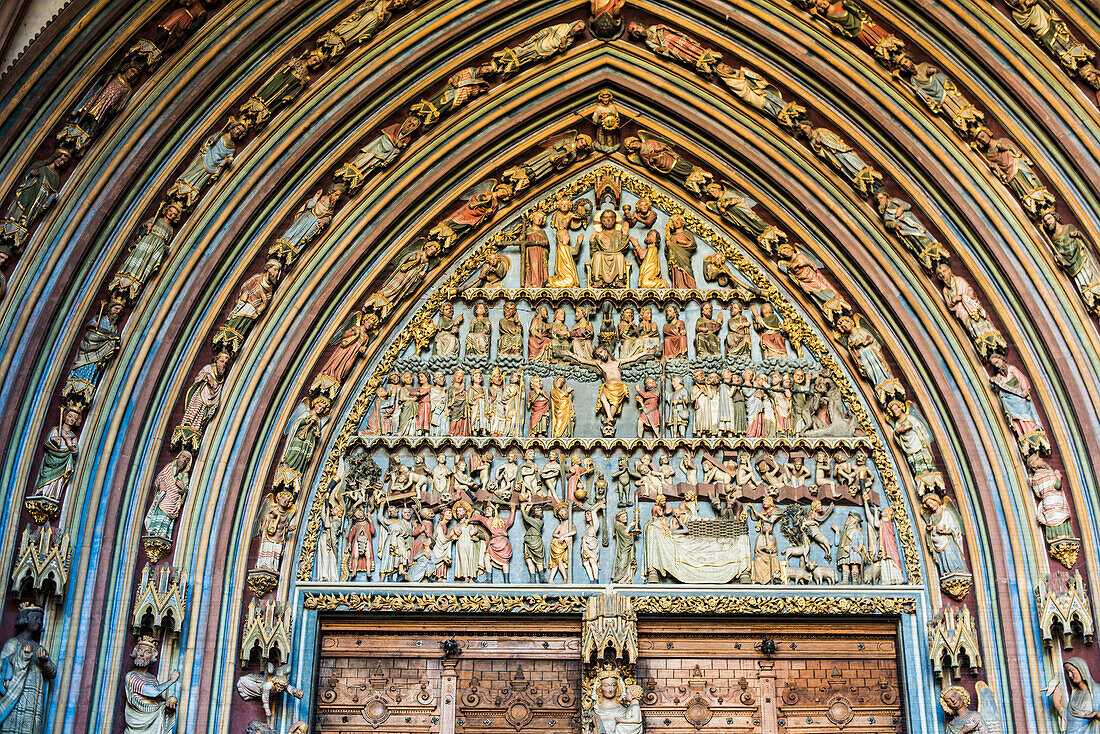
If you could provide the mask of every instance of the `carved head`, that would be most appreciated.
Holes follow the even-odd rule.
[[[153,640],[142,638],[131,651],[130,656],[135,667],[139,669],[144,669],[149,667],[157,662],[159,654]]]
[[[970,695],[966,690],[959,686],[950,686],[941,693],[940,700],[940,704],[944,711],[949,715],[956,715],[968,709],[970,704]]]

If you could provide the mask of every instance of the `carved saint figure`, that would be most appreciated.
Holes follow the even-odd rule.
[[[189,473],[193,457],[189,451],[181,451],[171,462],[163,467],[154,481],[152,501],[144,519],[144,525],[147,536],[167,539],[171,538],[175,520],[178,519],[189,484]]]
[[[937,263],[947,261],[949,257],[948,251],[928,231],[912,212],[911,204],[900,199],[890,196],[880,191],[876,196],[877,208],[886,228],[892,231],[902,243],[919,261],[926,271],[932,271]]]
[[[290,227],[282,233],[268,253],[288,264],[295,260],[303,248],[311,242],[331,221],[336,205],[347,190],[346,184],[338,183],[329,188],[327,192],[319,190],[298,210]]]
[[[167,694],[180,677],[179,670],[173,670],[166,681],[161,681],[148,670],[156,663],[159,656],[156,637],[142,637],[130,653],[135,670],[130,671],[125,677],[124,688],[126,700],[124,734],[167,734],[174,730],[177,696]]]
[[[181,212],[180,207],[170,202],[160,210],[158,214],[141,225],[138,236],[130,248],[126,257],[108,285],[108,290],[118,298],[128,301],[133,301],[149,278],[158,270],[167,253],[168,245],[174,234],[174,225],[179,219]]]
[[[1031,398],[1031,383],[1021,371],[1009,363],[1003,354],[995,353],[990,356],[990,365],[995,369],[995,374],[989,382],[999,397],[1004,412],[1013,431],[1025,449],[1030,445],[1034,448],[1050,449],[1044,436],[1038,445],[1031,444],[1043,429]]]
[[[722,57],[712,50],[702,46],[696,40],[665,25],[659,24],[647,27],[639,23],[629,23],[628,30],[633,37],[644,40],[647,46],[656,54],[693,67],[698,71],[707,75],[713,74]]]
[[[294,494],[288,491],[279,491],[266,497],[259,518],[256,534],[260,539],[255,568],[277,574],[279,570],[283,549],[288,538],[294,533],[296,526],[292,521],[295,508],[294,503]]]
[[[44,443],[44,453],[32,497],[59,501],[65,491],[76,465],[76,458],[79,451],[78,439],[76,431],[82,420],[82,415],[74,409],[63,408],[60,423],[48,433]]]
[[[961,519],[956,511],[947,500],[933,492],[925,495],[922,501],[924,524],[929,543],[932,549],[941,578],[965,574],[969,574],[963,551],[963,531]]]
[[[217,180],[224,168],[232,163],[236,153],[236,146],[247,134],[246,126],[232,117],[225,132],[211,137],[204,143],[196,157],[167,192],[168,201],[177,201],[184,209],[191,209],[206,187]]]
[[[389,20],[393,10],[401,9],[407,4],[405,0],[367,0],[355,8],[355,10],[317,40],[322,51],[327,57],[337,58],[343,55],[349,47],[368,42]]]
[[[1029,483],[1037,501],[1036,516],[1037,520],[1044,528],[1047,539],[1051,540],[1072,537],[1072,530],[1070,526],[1070,509],[1064,493],[1061,474],[1050,466],[1038,453],[1031,453],[1025,461],[1029,472]]]
[[[282,264],[278,259],[267,260],[263,271],[252,276],[243,283],[238,295],[237,300],[225,323],[219,328],[213,339],[214,347],[234,354],[238,352],[252,323],[262,315],[271,299],[275,287],[282,277]]]
[[[575,422],[575,415],[573,401],[574,388],[567,386],[565,377],[555,376],[550,394],[551,407],[550,426],[550,438],[572,438]]]
[[[503,316],[498,322],[498,332],[497,355],[523,355],[523,326],[518,317],[517,306],[515,300],[508,300],[503,305]]]
[[[121,343],[120,333],[117,323],[123,308],[123,302],[113,298],[107,307],[106,312],[89,321],[62,392],[63,398],[80,400],[85,404],[91,403],[100,378],[110,361],[117,352]]]
[[[1054,254],[1058,263],[1071,278],[1090,309],[1095,312],[1100,309],[1100,274],[1091,260],[1092,254],[1079,230],[1073,224],[1063,224],[1055,212],[1046,212],[1042,218],[1043,229],[1051,240]]]
[[[719,63],[714,67],[720,81],[736,96],[746,103],[762,112],[786,127],[790,128],[805,115],[805,108],[797,104],[785,102],[779,90],[757,73],[744,67],[734,68],[724,63]]]
[[[993,352],[1006,350],[1007,346],[1004,339],[996,328],[989,320],[985,310],[978,299],[970,283],[954,274],[950,266],[944,261],[936,266],[936,276],[942,286],[942,295],[950,310],[967,331],[980,355],[987,359]]]
[[[1011,7],[1013,18],[1020,28],[1028,32],[1053,56],[1067,69],[1074,71],[1094,58],[1094,52],[1074,37],[1070,32],[1064,20],[1051,10],[1046,1],[1036,0],[1010,0],[1006,3]]]
[[[36,604],[24,602],[20,606],[15,621],[16,635],[5,642],[0,652],[0,734],[38,734],[44,728],[46,690],[48,683],[56,675],[56,667],[50,658],[49,651],[38,642],[43,622],[43,609]]]
[[[674,305],[670,305],[666,307],[666,323],[662,329],[663,341],[663,358],[668,359],[682,359],[687,357],[687,332],[685,322],[679,318],[678,310]]]
[[[594,288],[627,288],[629,270],[624,253],[629,249],[637,249],[638,245],[635,239],[627,234],[628,225],[619,227],[616,212],[606,208],[599,213],[599,229],[589,238],[592,257],[588,270],[588,286]]]
[[[314,50],[300,56],[292,58],[269,77],[250,97],[240,108],[242,121],[249,125],[262,125],[277,111],[298,96],[310,82],[309,72],[321,66],[325,59],[321,52]]]
[[[536,210],[531,216],[527,226],[524,230],[524,237],[520,244],[523,259],[522,284],[523,288],[542,288],[546,286],[549,279],[549,239],[543,229],[547,221],[546,214],[540,210]]]
[[[218,408],[223,381],[231,356],[225,352],[219,352],[214,355],[212,362],[202,368],[185,394],[185,408],[180,422],[173,431],[172,438],[173,445],[184,446],[192,450],[198,449],[205,427]]]
[[[118,73],[114,74],[87,97],[73,113],[70,122],[64,126],[57,139],[66,145],[71,146],[78,155],[82,154],[88,143],[115,115],[125,104],[132,92],[134,83],[140,73],[138,66],[132,63],[126,63]]]
[[[15,196],[0,222],[0,247],[9,248],[7,254],[20,251],[26,242],[30,226],[55,202],[60,186],[60,173],[72,161],[72,154],[67,148],[59,148],[48,161],[33,165],[15,191]]]
[[[799,136],[805,138],[814,152],[853,185],[862,196],[869,197],[876,195],[882,189],[882,175],[862,160],[849,143],[834,132],[825,128],[816,128],[808,122],[800,122],[796,131]]]
[[[1087,662],[1079,657],[1072,657],[1063,664],[1063,670],[1068,687],[1068,693],[1059,680],[1052,696],[1052,702],[1062,721],[1062,731],[1068,734],[1091,734],[1096,728],[1096,723],[1100,718],[1100,686],[1094,680]]]
[[[492,65],[497,73],[506,76],[514,73],[523,66],[532,63],[536,63],[568,49],[572,44],[576,35],[585,30],[585,23],[580,21],[552,25],[538,31],[516,47],[506,47],[492,55]]]
[[[905,455],[914,477],[936,471],[932,451],[932,435],[921,418],[916,415],[907,404],[899,400],[891,400],[886,407],[886,412],[893,425],[894,439]]]
[[[694,325],[695,331],[694,347],[696,356],[721,356],[722,352],[719,334],[721,329],[723,315],[720,310],[715,317],[713,305],[709,302],[704,302],[700,309],[700,315],[696,320]]]
[[[1053,209],[1056,200],[1043,184],[1032,168],[1032,161],[1020,151],[1012,141],[1006,138],[993,139],[992,135],[988,129],[984,127],[978,131],[972,144],[981,154],[1000,180],[1008,185],[1029,214],[1034,217],[1040,217]]]
[[[946,116],[956,128],[967,133],[972,133],[979,129],[985,116],[962,96],[954,82],[945,74],[935,66],[926,62],[915,64],[910,57],[904,56],[898,60],[898,69],[900,73],[908,75],[910,83],[919,97],[932,111]]]

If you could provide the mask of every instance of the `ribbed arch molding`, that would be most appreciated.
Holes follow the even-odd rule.
[[[338,208],[329,226],[291,266],[229,368],[216,414],[203,435],[170,561],[191,579],[181,637],[160,650],[184,671],[179,727],[186,731],[235,731],[248,721],[233,686],[255,519],[282,450],[284,430],[338,327],[384,279],[394,255],[452,210],[462,191],[529,155],[532,143],[590,124],[578,113],[609,87],[633,127],[661,133],[694,163],[737,186],[760,204],[758,212],[819,259],[830,279],[880,334],[893,366],[936,438],[936,455],[965,527],[975,590],[965,601],[976,617],[985,679],[1000,695],[1004,714],[1022,730],[1050,729],[1040,688],[1058,666],[1041,643],[1033,588],[1056,567],[1047,553],[1023,459],[989,384],[990,371],[944,303],[938,284],[884,226],[876,210],[796,137],[696,71],[657,56],[628,37],[604,44],[583,33],[567,51],[498,83],[425,133]],[[66,665],[48,699],[50,730],[121,728],[120,681],[130,667],[132,601],[143,564],[142,524],[155,476],[175,453],[166,448],[186,390],[211,358],[210,341],[246,278],[259,270],[271,241],[312,193],[329,185],[334,167],[454,73],[550,24],[587,17],[587,3],[468,3],[455,0],[397,12],[376,38],[312,73],[310,86],[237,149],[236,159],[178,226],[168,258],[126,315],[120,350],[103,376],[80,432],[80,455],[58,522],[73,539],[72,581],[48,617],[47,648]],[[840,132],[951,251],[954,271],[971,283],[1034,391],[1083,546],[1078,567],[1091,589],[1100,584],[1096,529],[1100,332],[1034,222],[964,141],[867,53],[791,4],[778,0],[736,8],[723,3],[630,3],[626,19],[668,24],[761,74],[809,111],[811,122]],[[0,513],[4,558],[14,561],[27,519],[19,504],[40,467],[42,439],[58,419],[58,393],[84,329],[131,238],[197,149],[263,80],[348,13],[355,3],[254,1],[217,6],[178,52],[151,72],[120,113],[67,173],[58,201],[36,225],[25,251],[8,270],[8,292],[0,313],[0,445],[5,446],[0,473],[12,499]],[[995,129],[1015,140],[1088,240],[1100,242],[1100,116],[1092,99],[998,10],[984,5],[953,8],[952,14],[874,0],[863,3],[917,53],[950,73]],[[109,9],[75,1],[0,85],[0,192],[10,192],[84,89],[156,15],[151,8]],[[373,342],[332,405],[332,416],[302,486],[314,479],[377,354]],[[563,180],[557,175],[500,208],[495,227]],[[790,283],[767,253],[727,226],[727,230],[776,282]],[[826,336],[835,330],[792,285],[790,292]],[[890,445],[911,505],[919,501],[901,455]],[[466,256],[476,237],[460,243],[428,280]],[[854,383],[881,425],[888,425],[869,385]],[[281,595],[292,594],[297,556],[283,564]],[[377,334],[382,346],[408,312],[398,309]],[[1087,22],[1092,9],[1066,7],[1065,17]],[[929,615],[945,603],[930,583]]]

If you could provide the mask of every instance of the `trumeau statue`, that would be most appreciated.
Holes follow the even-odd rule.
[[[56,675],[56,665],[51,661],[49,651],[38,642],[43,623],[43,609],[35,603],[25,602],[20,605],[15,623],[16,635],[5,642],[0,652],[0,734],[38,734],[43,731],[45,720],[46,691],[48,683]]]

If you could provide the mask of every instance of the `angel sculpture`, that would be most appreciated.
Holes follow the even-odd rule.
[[[429,271],[436,265],[441,246],[438,242],[417,238],[404,249],[394,260],[400,263],[378,290],[368,297],[364,304],[364,311],[375,311],[379,319],[384,319],[396,304],[400,303],[421,285]]]
[[[488,87],[489,83],[486,77],[493,75],[496,71],[492,63],[460,70],[448,78],[447,85],[437,94],[428,99],[422,99],[410,107],[411,113],[419,117],[425,127],[429,126],[437,122],[443,114],[450,113],[466,104],[469,100],[478,95]]]
[[[273,693],[278,694],[284,692],[299,699],[303,697],[305,691],[290,684],[288,677],[290,672],[290,663],[277,667],[269,663],[266,669],[266,673],[252,673],[243,675],[238,680],[236,685],[238,693],[242,699],[249,701],[258,699],[262,701],[265,713],[270,720],[273,715],[271,708],[271,697]]]
[[[421,125],[421,118],[409,115],[402,123],[384,127],[377,136],[360,149],[357,155],[342,165],[336,172],[333,178],[344,183],[353,190],[359,189],[374,170],[386,167],[399,157],[402,150],[408,146],[414,133]]]
[[[961,686],[949,686],[941,693],[940,704],[947,716],[946,728],[947,734],[1000,734],[1003,730],[998,712],[999,708],[991,690],[985,682],[980,681],[975,685],[979,701],[978,711],[970,711],[970,694]]]
[[[282,554],[286,541],[294,533],[296,526],[291,519],[295,513],[294,495],[284,490],[266,495],[260,508],[253,535],[260,537],[260,541],[255,569],[278,575]]]
[[[686,161],[673,147],[671,142],[651,132],[639,131],[638,135],[626,138],[623,144],[629,160],[674,178],[694,194],[702,197],[705,186],[714,178],[712,174]]]
[[[310,390],[332,399],[338,392],[340,385],[352,368],[359,355],[365,352],[374,331],[380,321],[376,314],[355,310],[337,330],[336,334],[327,345],[337,347],[322,366],[313,381]]]
[[[273,485],[276,489],[284,488],[297,494],[301,491],[300,477],[308,465],[319,437],[331,404],[327,397],[321,396],[311,400],[302,400],[289,421],[284,432],[289,438],[275,474]]]
[[[503,172],[502,178],[512,186],[513,193],[519,192],[555,171],[564,169],[580,158],[586,157],[593,150],[593,142],[591,136],[571,130],[540,143],[542,150],[531,158]]]
[[[1069,692],[1061,676],[1052,679],[1041,691],[1048,696],[1058,719],[1058,730],[1064,734],[1087,734],[1094,728],[1093,724],[1100,716],[1100,686],[1094,681],[1087,662],[1079,657],[1072,657],[1062,665],[1065,678],[1069,683]]]
[[[445,252],[463,235],[487,221],[495,214],[501,203],[505,203],[512,198],[513,190],[509,184],[499,183],[494,179],[488,179],[465,192],[461,198],[465,200],[465,204],[453,212],[446,220],[429,231],[428,237],[439,244],[440,248]]]

